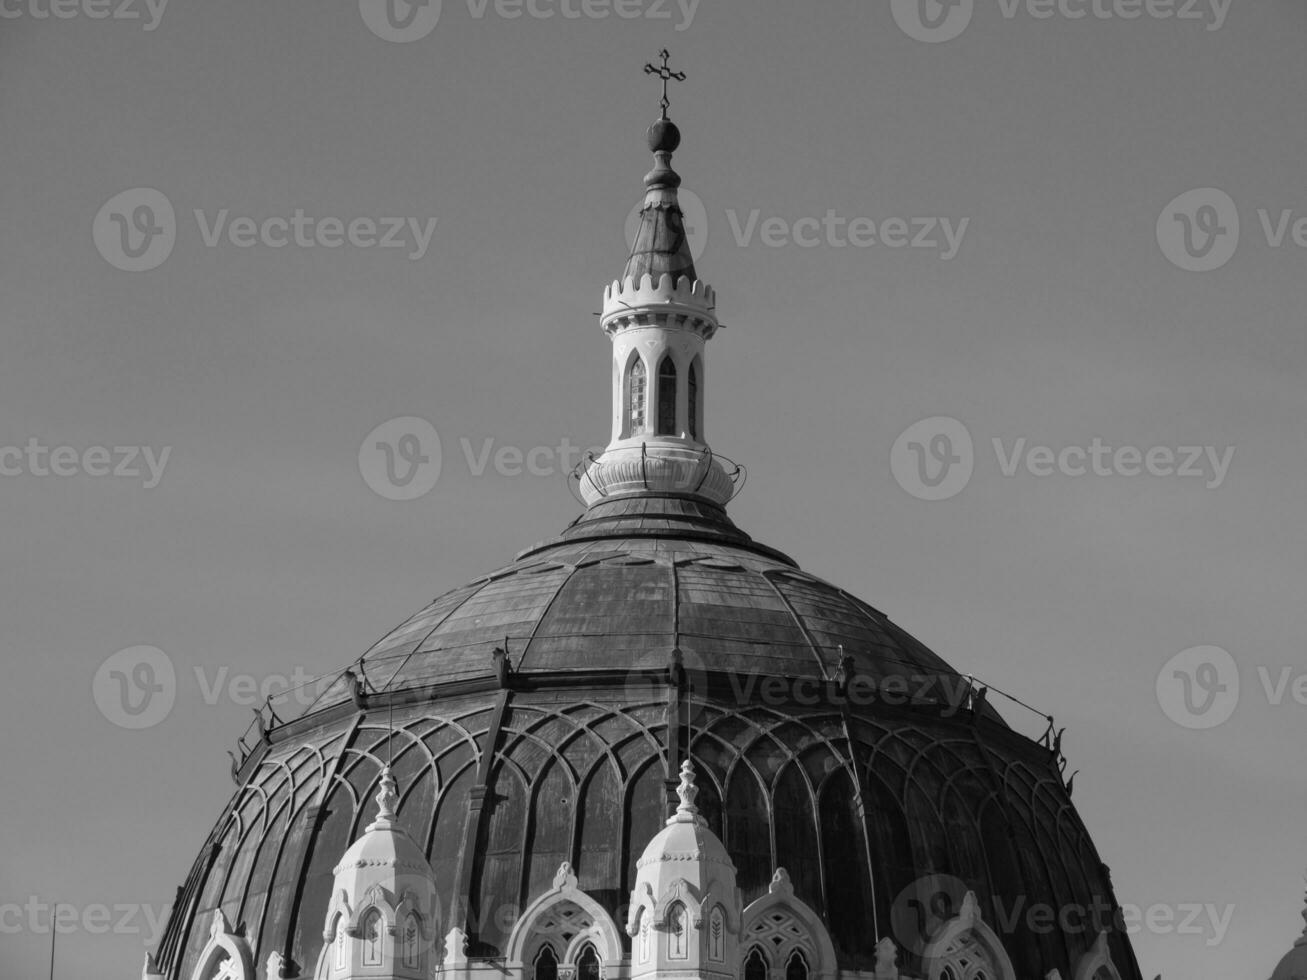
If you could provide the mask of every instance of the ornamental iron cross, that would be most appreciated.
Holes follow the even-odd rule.
[[[662,64],[659,68],[652,64],[645,64],[644,69],[646,74],[658,75],[662,82],[662,96],[661,100],[662,118],[667,119],[667,110],[670,104],[668,96],[668,80],[684,81],[686,77],[685,72],[674,72],[669,69],[668,64],[671,55],[667,49],[663,49],[660,53]]]

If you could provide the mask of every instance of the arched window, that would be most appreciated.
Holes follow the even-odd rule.
[[[720,906],[715,906],[709,918],[709,934],[708,943],[710,960],[719,963],[724,962],[725,957],[724,952],[725,926],[724,915]]]
[[[699,439],[698,422],[698,391],[699,387],[698,376],[698,362],[697,358],[690,366],[687,378],[688,402],[687,423],[690,436],[694,439]]]
[[[744,980],[767,980],[768,972],[768,964],[760,949],[755,946],[750,952],[745,962],[744,971]]]
[[[416,914],[410,912],[406,919],[402,936],[403,962],[405,967],[415,969],[420,968],[420,936],[419,921]]]
[[[642,359],[637,354],[628,371],[628,401],[629,435],[633,436],[644,432],[646,425],[646,370]]]
[[[807,963],[800,951],[796,948],[787,960],[785,976],[787,980],[808,980],[809,973]]]
[[[558,963],[556,955],[550,945],[546,944],[541,946],[535,958],[533,965],[533,980],[558,980]]]
[[[688,959],[688,926],[686,909],[681,903],[677,902],[670,907],[667,914],[668,952],[669,959]]]
[[[342,972],[346,967],[346,948],[347,938],[343,918],[338,916],[335,925],[335,969]]]
[[[382,965],[382,948],[383,926],[381,913],[374,908],[368,911],[363,918],[361,930],[363,946],[363,952],[362,961],[363,965]]]
[[[670,356],[666,356],[661,363],[658,372],[658,410],[657,435],[673,435],[677,434],[676,418],[677,380],[675,366]]]
[[[593,945],[587,944],[582,951],[576,962],[576,980],[601,980],[601,972],[599,958]]]

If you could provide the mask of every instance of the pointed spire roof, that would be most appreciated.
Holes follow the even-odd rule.
[[[678,128],[665,114],[648,129],[648,145],[655,158],[654,168],[645,177],[646,193],[640,216],[640,222],[621,279],[622,283],[633,277],[637,283],[643,275],[650,275],[655,284],[663,274],[671,274],[673,283],[682,276],[693,282],[698,278],[685,227],[685,218],[679,202],[677,190],[681,184],[681,178],[671,166],[671,156],[680,144],[681,136]]]

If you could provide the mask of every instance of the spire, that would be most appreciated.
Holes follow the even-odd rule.
[[[680,802],[675,815],[667,820],[668,824],[700,821],[699,811],[695,803],[699,790],[695,784],[695,771],[691,762],[687,759],[682,764],[680,770],[680,783],[677,792]]]
[[[679,175],[672,169],[671,156],[680,143],[680,131],[667,116],[666,84],[685,77],[667,67],[668,52],[662,51],[663,66],[646,65],[646,73],[657,75],[663,82],[662,116],[648,130],[648,144],[654,155],[654,168],[645,178],[646,191],[639,223],[622,276],[605,289],[600,324],[613,344],[611,441],[601,456],[587,460],[576,474],[579,491],[588,507],[620,497],[688,498],[719,508],[732,498],[743,471],[728,472],[708,445],[705,433],[705,345],[719,329],[714,288],[698,278],[678,197]]]
[[[680,145],[681,137],[679,129],[668,117],[667,85],[669,80],[684,81],[685,72],[673,72],[668,68],[669,52],[665,49],[660,52],[662,66],[646,65],[644,71],[662,79],[661,115],[647,131],[648,146],[654,157],[654,167],[645,177],[646,194],[641,213],[640,224],[621,278],[625,280],[634,277],[637,283],[647,273],[656,283],[663,274],[670,274],[674,282],[682,276],[693,282],[697,277],[677,193],[682,179],[671,166],[671,156]]]
[[[379,791],[375,799],[378,805],[379,811],[376,819],[366,828],[367,833],[377,830],[387,830],[393,827],[397,812],[396,807],[398,802],[397,785],[390,766],[386,765],[382,771]]]

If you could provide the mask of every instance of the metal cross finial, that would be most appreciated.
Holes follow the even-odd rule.
[[[662,65],[657,67],[651,63],[644,66],[645,73],[656,75],[662,80],[662,98],[660,102],[663,120],[667,118],[667,110],[670,104],[668,96],[668,80],[684,81],[686,77],[685,72],[672,72],[668,65],[670,54],[666,48],[660,51]]]

